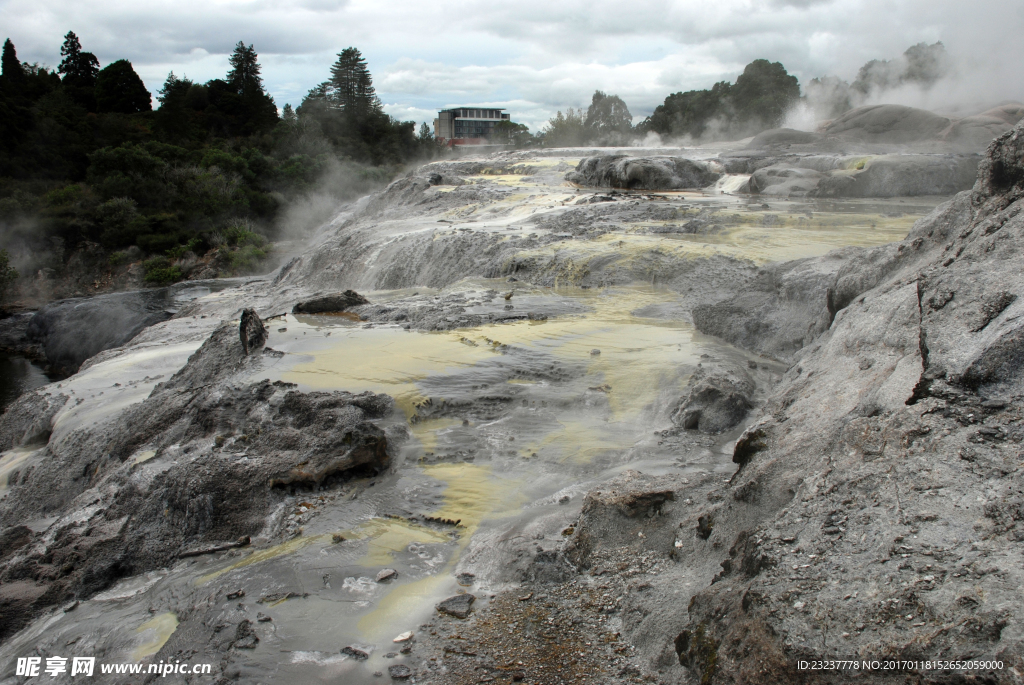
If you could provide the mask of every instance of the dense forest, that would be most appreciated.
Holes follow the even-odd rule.
[[[0,288],[6,289],[15,277],[8,259],[23,272],[23,290],[29,291],[41,281],[59,279],[77,267],[81,277],[95,281],[99,270],[109,279],[130,278],[160,285],[191,277],[235,274],[254,269],[267,255],[268,243],[325,217],[289,209],[310,206],[310,196],[350,197],[390,180],[405,162],[438,154],[430,132],[387,116],[375,94],[367,65],[357,48],[342,50],[326,81],[312,90],[296,109],[286,104],[281,113],[263,85],[256,49],[239,41],[230,57],[225,78],[199,83],[171,72],[154,99],[128,60],[119,60],[103,67],[70,31],[61,48],[62,61],[56,69],[20,62],[10,38],[3,47],[0,87],[0,225],[4,251],[0,251]],[[89,289],[76,282],[56,294],[69,294]]]

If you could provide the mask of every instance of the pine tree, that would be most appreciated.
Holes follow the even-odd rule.
[[[74,32],[69,31],[61,48],[62,60],[57,71],[66,78],[71,78],[76,86],[92,86],[99,70],[99,61],[93,53],[82,51],[80,41]]]
[[[77,68],[81,53],[81,44],[77,36],[73,31],[69,31],[65,37],[65,41],[60,50],[62,60],[58,68],[58,73],[66,76],[75,73]]]
[[[249,95],[263,94],[263,83],[260,74],[261,67],[257,61],[258,56],[252,44],[245,46],[244,42],[239,41],[235,47],[234,51],[229,60],[231,68],[226,78],[227,82],[233,86],[237,93],[244,96]]]
[[[380,103],[376,96],[371,77],[365,60],[358,49],[350,46],[338,54],[338,59],[331,69],[330,85],[333,89],[328,95],[335,106],[346,112],[357,114],[366,114],[380,109]]]
[[[8,37],[3,46],[2,57],[2,77],[8,86],[13,86],[19,84],[24,80],[25,74],[22,66],[18,59],[14,45]]]
[[[99,61],[93,53],[82,51],[80,41],[74,32],[69,31],[61,48],[62,61],[57,72],[63,75],[62,83],[66,92],[79,104],[91,111],[96,109],[94,89],[97,75],[99,71]]]

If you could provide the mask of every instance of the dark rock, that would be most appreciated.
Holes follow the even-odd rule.
[[[304,301],[294,305],[292,312],[296,314],[302,313],[306,314],[329,313],[343,312],[353,307],[370,304],[368,300],[354,291],[348,290],[340,293],[336,293]]]
[[[243,310],[240,320],[239,331],[240,340],[242,345],[243,354],[247,355],[255,351],[264,345],[268,336],[268,332],[266,327],[258,315],[254,310],[248,308]]]
[[[710,170],[705,163],[677,157],[632,157],[625,155],[603,155],[582,159],[574,171],[566,174],[566,179],[584,186],[624,188],[638,190],[662,190],[703,188],[716,182],[722,175]]]
[[[464,619],[468,617],[471,611],[471,607],[476,597],[468,592],[450,597],[439,603],[436,607],[437,611],[460,619]]]
[[[392,679],[403,680],[410,678],[413,673],[409,667],[403,664],[388,666],[388,674]]]
[[[368,659],[375,649],[375,645],[361,644],[356,643],[345,647],[340,650],[341,654],[348,656],[358,661],[363,661]]]
[[[232,646],[237,649],[254,649],[259,642],[259,638],[253,632],[251,620],[245,619],[239,623],[236,629],[235,637]]]
[[[77,371],[86,360],[102,351],[126,344],[145,328],[166,320],[172,316],[173,303],[168,289],[106,295],[85,299],[73,299],[53,303],[44,307],[34,314],[24,330],[27,341],[41,347],[50,366],[60,373],[71,374]]]

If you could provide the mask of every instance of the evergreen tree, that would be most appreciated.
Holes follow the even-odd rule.
[[[207,85],[211,100],[219,112],[228,115],[231,120],[223,124],[229,133],[235,135],[248,135],[273,128],[278,121],[277,108],[272,98],[265,92],[262,79],[260,75],[261,68],[257,60],[258,56],[252,44],[248,46],[239,40],[229,60],[231,68],[224,81],[211,81]],[[238,96],[239,100],[233,101],[224,90],[225,84],[228,91]]]
[[[329,84],[322,84],[323,91],[335,106],[346,112],[361,115],[380,111],[380,103],[376,96],[368,67],[359,50],[351,46],[338,54],[338,59],[331,69],[331,78]]]
[[[8,37],[3,46],[2,57],[2,77],[9,92],[18,87],[24,81],[25,77],[24,69],[18,59],[14,45]]]
[[[96,78],[96,89],[97,111],[102,112],[115,112],[129,114],[152,110],[151,95],[129,61],[119,59],[101,70]]]
[[[99,71],[99,61],[93,53],[82,51],[80,41],[74,32],[69,31],[61,48],[62,60],[58,68],[58,73],[63,75],[62,82],[65,90],[72,98],[76,102],[91,111],[95,111],[95,96],[94,89],[97,75]]]
[[[66,80],[70,78],[79,86],[93,86],[99,70],[99,61],[93,53],[82,51],[80,42],[74,31],[69,31],[61,48],[62,60],[58,68],[58,73],[63,75]]]
[[[257,61],[258,56],[252,44],[245,46],[244,42],[239,41],[235,47],[234,51],[229,60],[231,67],[226,79],[240,96],[263,94],[263,83],[260,74],[261,68]]]

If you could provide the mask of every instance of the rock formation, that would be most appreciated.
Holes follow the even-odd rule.
[[[623,155],[601,155],[582,159],[575,171],[566,174],[566,179],[584,186],[606,188],[621,188],[637,190],[665,190],[702,188],[716,182],[721,175],[709,169],[705,163],[678,157],[634,157]]]

